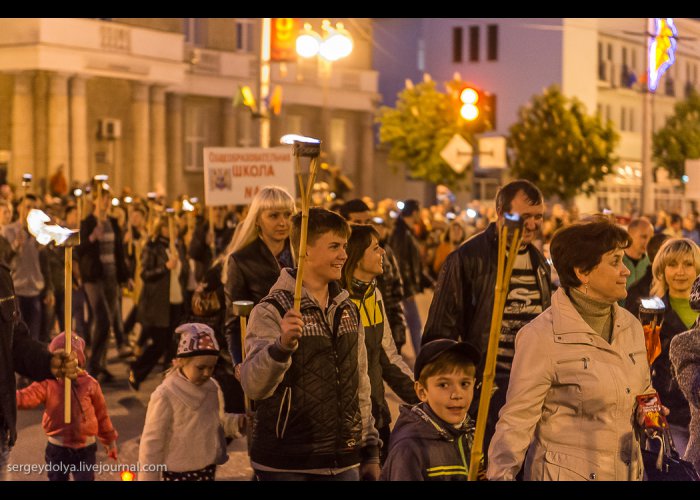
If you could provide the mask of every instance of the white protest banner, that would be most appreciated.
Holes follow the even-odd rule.
[[[296,193],[294,170],[294,163],[291,147],[278,147],[276,148],[204,148],[204,182],[205,202],[207,206],[217,206],[233,204],[250,204],[256,193],[262,188],[269,185],[273,185],[285,188],[294,197]]]

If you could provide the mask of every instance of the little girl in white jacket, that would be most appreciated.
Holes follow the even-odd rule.
[[[240,437],[245,425],[245,415],[224,413],[223,394],[217,382],[211,378],[219,353],[219,347],[213,331],[209,326],[199,323],[186,323],[175,329],[180,335],[174,368],[170,370],[150,398],[139,448],[139,471],[136,478],[143,481],[152,480],[215,480],[216,465],[224,464],[228,459],[225,436]]]

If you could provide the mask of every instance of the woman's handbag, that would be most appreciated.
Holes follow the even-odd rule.
[[[679,454],[676,450],[668,427],[666,427],[660,432],[656,432],[647,438],[646,449],[641,449],[645,472],[645,480],[650,481],[700,481],[700,477],[691,463],[680,458]],[[657,442],[659,444],[651,444]]]
[[[197,316],[206,317],[217,314],[221,309],[221,303],[215,290],[211,291],[205,291],[204,286],[200,284],[196,289],[192,296],[191,305],[193,314]]]

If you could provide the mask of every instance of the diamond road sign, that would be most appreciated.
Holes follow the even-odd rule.
[[[440,153],[440,155],[450,166],[455,172],[459,174],[463,172],[468,164],[471,162],[473,153],[473,148],[461,135],[455,134],[450,140]]]

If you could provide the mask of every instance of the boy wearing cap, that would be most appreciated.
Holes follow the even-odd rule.
[[[215,479],[216,465],[225,463],[227,459],[225,436],[240,437],[245,423],[244,415],[224,413],[223,395],[219,386],[211,377],[219,354],[219,347],[213,331],[209,326],[199,323],[187,323],[178,327],[175,332],[181,335],[173,368],[168,371],[163,381],[152,394],[149,402],[139,449],[139,459],[142,469],[138,474],[138,480],[160,480],[161,471],[154,470],[154,465],[163,464],[167,470],[161,472],[165,481],[211,481]]]
[[[96,459],[97,439],[103,444],[109,457],[117,459],[117,451],[116,440],[118,435],[109,417],[104,396],[97,380],[85,371],[84,340],[73,333],[71,344],[81,369],[72,387],[71,414],[71,422],[67,425],[64,420],[64,379],[48,379],[33,383],[29,386],[16,392],[17,408],[22,409],[32,409],[44,403],[45,410],[41,423],[48,439],[45,455],[46,463],[53,466],[48,469],[48,478],[52,481],[67,481],[72,473],[74,481],[94,481]],[[49,346],[49,352],[65,349],[65,331],[53,338]]]
[[[480,360],[480,352],[470,344],[449,339],[438,339],[423,345],[414,365],[415,389],[421,403],[413,406],[401,405],[400,414],[391,435],[389,455],[382,471],[381,479],[391,481],[466,481],[474,432],[474,425],[467,413],[473,397],[476,367]],[[482,462],[478,476],[483,478],[484,472]]]
[[[339,214],[316,207],[309,209],[306,262],[304,271],[300,313],[293,308],[296,270],[285,268],[267,296],[255,306],[250,316],[245,343],[247,355],[241,366],[241,382],[246,395],[257,403],[250,448],[251,463],[259,480],[293,480],[300,481],[377,479],[379,475],[379,440],[371,413],[370,391],[364,333],[357,308],[349,299],[349,293],[338,285],[347,255],[345,249],[350,231],[348,224]],[[292,218],[291,240],[295,248],[299,248],[301,229],[301,213]]]

